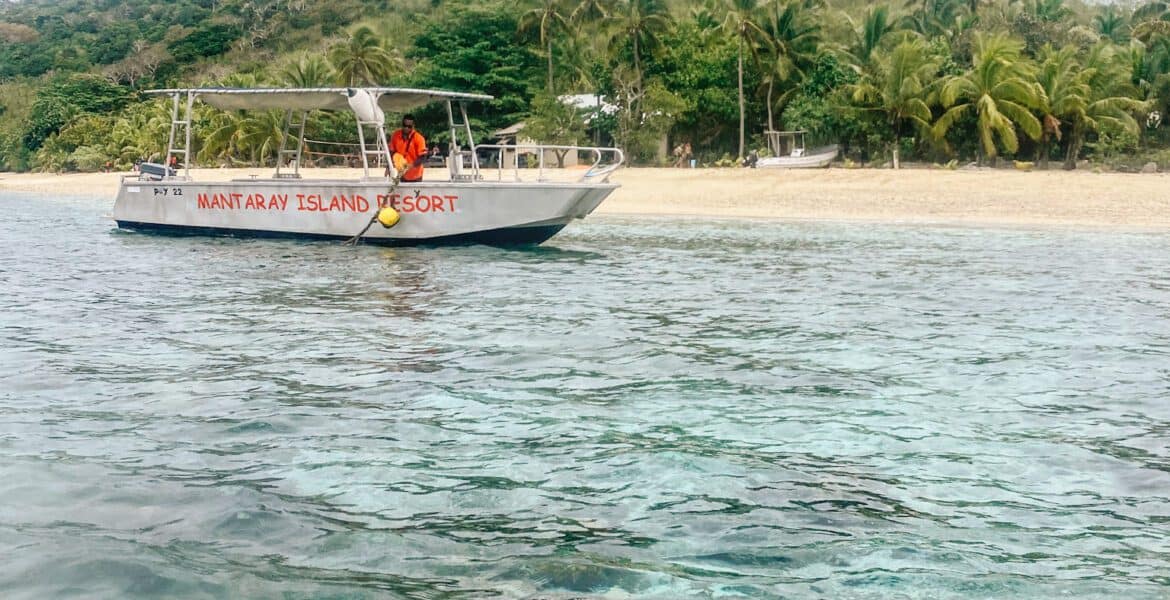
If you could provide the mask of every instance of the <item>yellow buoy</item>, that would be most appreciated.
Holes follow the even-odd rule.
[[[390,228],[397,224],[400,219],[400,215],[397,210],[389,206],[387,206],[380,209],[377,214],[377,221],[385,228]]]

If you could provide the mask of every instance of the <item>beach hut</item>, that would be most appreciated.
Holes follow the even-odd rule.
[[[497,144],[505,146],[530,145],[536,145],[536,141],[523,135],[522,132],[525,126],[525,122],[521,121],[504,128],[495,131],[491,134]],[[558,166],[557,152],[547,148],[544,152],[544,164],[546,168]],[[521,151],[521,164],[527,163],[527,166],[534,166],[538,159],[536,152],[525,152]],[[578,165],[578,158],[575,152],[568,152],[564,158],[564,166],[569,167]],[[512,164],[516,150],[503,150],[503,164]],[[524,155],[528,155],[527,160]]]

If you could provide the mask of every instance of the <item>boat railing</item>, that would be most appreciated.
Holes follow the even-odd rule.
[[[480,171],[496,170],[496,181],[505,181],[506,174],[515,182],[531,181],[544,182],[569,181],[580,182],[603,182],[624,163],[624,153],[619,148],[540,144],[480,144],[475,146],[475,151],[480,157],[487,153],[487,161],[481,160],[478,164]],[[546,159],[547,154],[564,152],[566,157],[572,152],[575,156],[583,151],[592,154],[592,163],[582,170],[579,166],[571,168],[558,168],[556,159]],[[522,156],[535,157],[535,165],[527,158],[525,168],[520,165]]]
[[[487,144],[475,146],[475,152],[464,151],[447,158],[452,181],[490,181],[526,183],[584,183],[607,182],[609,176],[624,164],[624,152],[617,148],[543,144]],[[194,181],[192,177],[175,169],[152,163],[140,163],[138,172],[121,176],[121,182],[161,183]],[[574,160],[567,166],[559,168],[555,153],[563,153],[563,160],[572,154]],[[389,173],[376,177],[364,176],[361,181],[374,181],[389,180]],[[584,164],[578,162],[581,153],[591,154],[592,162]],[[291,179],[293,174],[283,174],[278,171],[272,179]],[[253,181],[258,175],[249,175]],[[294,178],[301,179],[299,172]]]

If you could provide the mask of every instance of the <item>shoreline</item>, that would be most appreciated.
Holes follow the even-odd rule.
[[[622,186],[595,211],[599,215],[615,215],[905,224],[910,225],[960,225],[978,227],[1057,226],[1170,231],[1170,174],[1095,173],[1080,171],[1021,171],[993,169],[951,170],[929,169],[855,169],[775,170],[630,168],[618,171],[611,179]],[[10,192],[114,198],[121,173],[50,174],[36,173],[0,173],[0,192]],[[252,176],[270,177],[271,168],[192,169],[195,180],[221,181]],[[306,178],[356,178],[362,171],[355,169],[303,169]]]

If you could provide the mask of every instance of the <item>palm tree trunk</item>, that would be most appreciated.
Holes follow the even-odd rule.
[[[773,120],[773,107],[772,103],[773,87],[774,81],[770,78],[768,83],[767,100],[768,131],[775,131]]]
[[[549,38],[547,51],[548,55],[547,57],[548,77],[548,91],[551,96],[553,93],[553,77],[554,73],[553,66],[553,46],[551,38]]]
[[[637,115],[638,123],[641,119],[641,108],[642,86],[642,74],[640,64],[638,41],[638,36],[635,32],[633,36],[633,54],[635,66],[636,86],[636,99]]]
[[[1075,122],[1070,132],[1068,147],[1064,163],[1064,170],[1075,170],[1077,158],[1080,149],[1082,136],[1081,127],[1079,122]]]
[[[1078,136],[1070,140],[1063,166],[1065,170],[1073,170],[1076,168],[1077,156],[1078,156],[1081,144]]]
[[[894,170],[900,170],[900,144],[902,137],[901,131],[904,127],[904,121],[900,119],[893,119],[891,124],[894,136],[891,146],[892,164]]]
[[[739,38],[738,59],[738,91],[739,113],[739,138],[738,157],[741,161],[744,157],[745,135],[744,137],[745,123],[745,108],[743,88],[743,38],[741,34]]]
[[[601,90],[597,89],[595,92],[596,95],[595,102],[596,100],[595,119],[601,116]],[[600,125],[599,127],[595,120],[593,124],[594,128],[594,146],[600,146]]]

